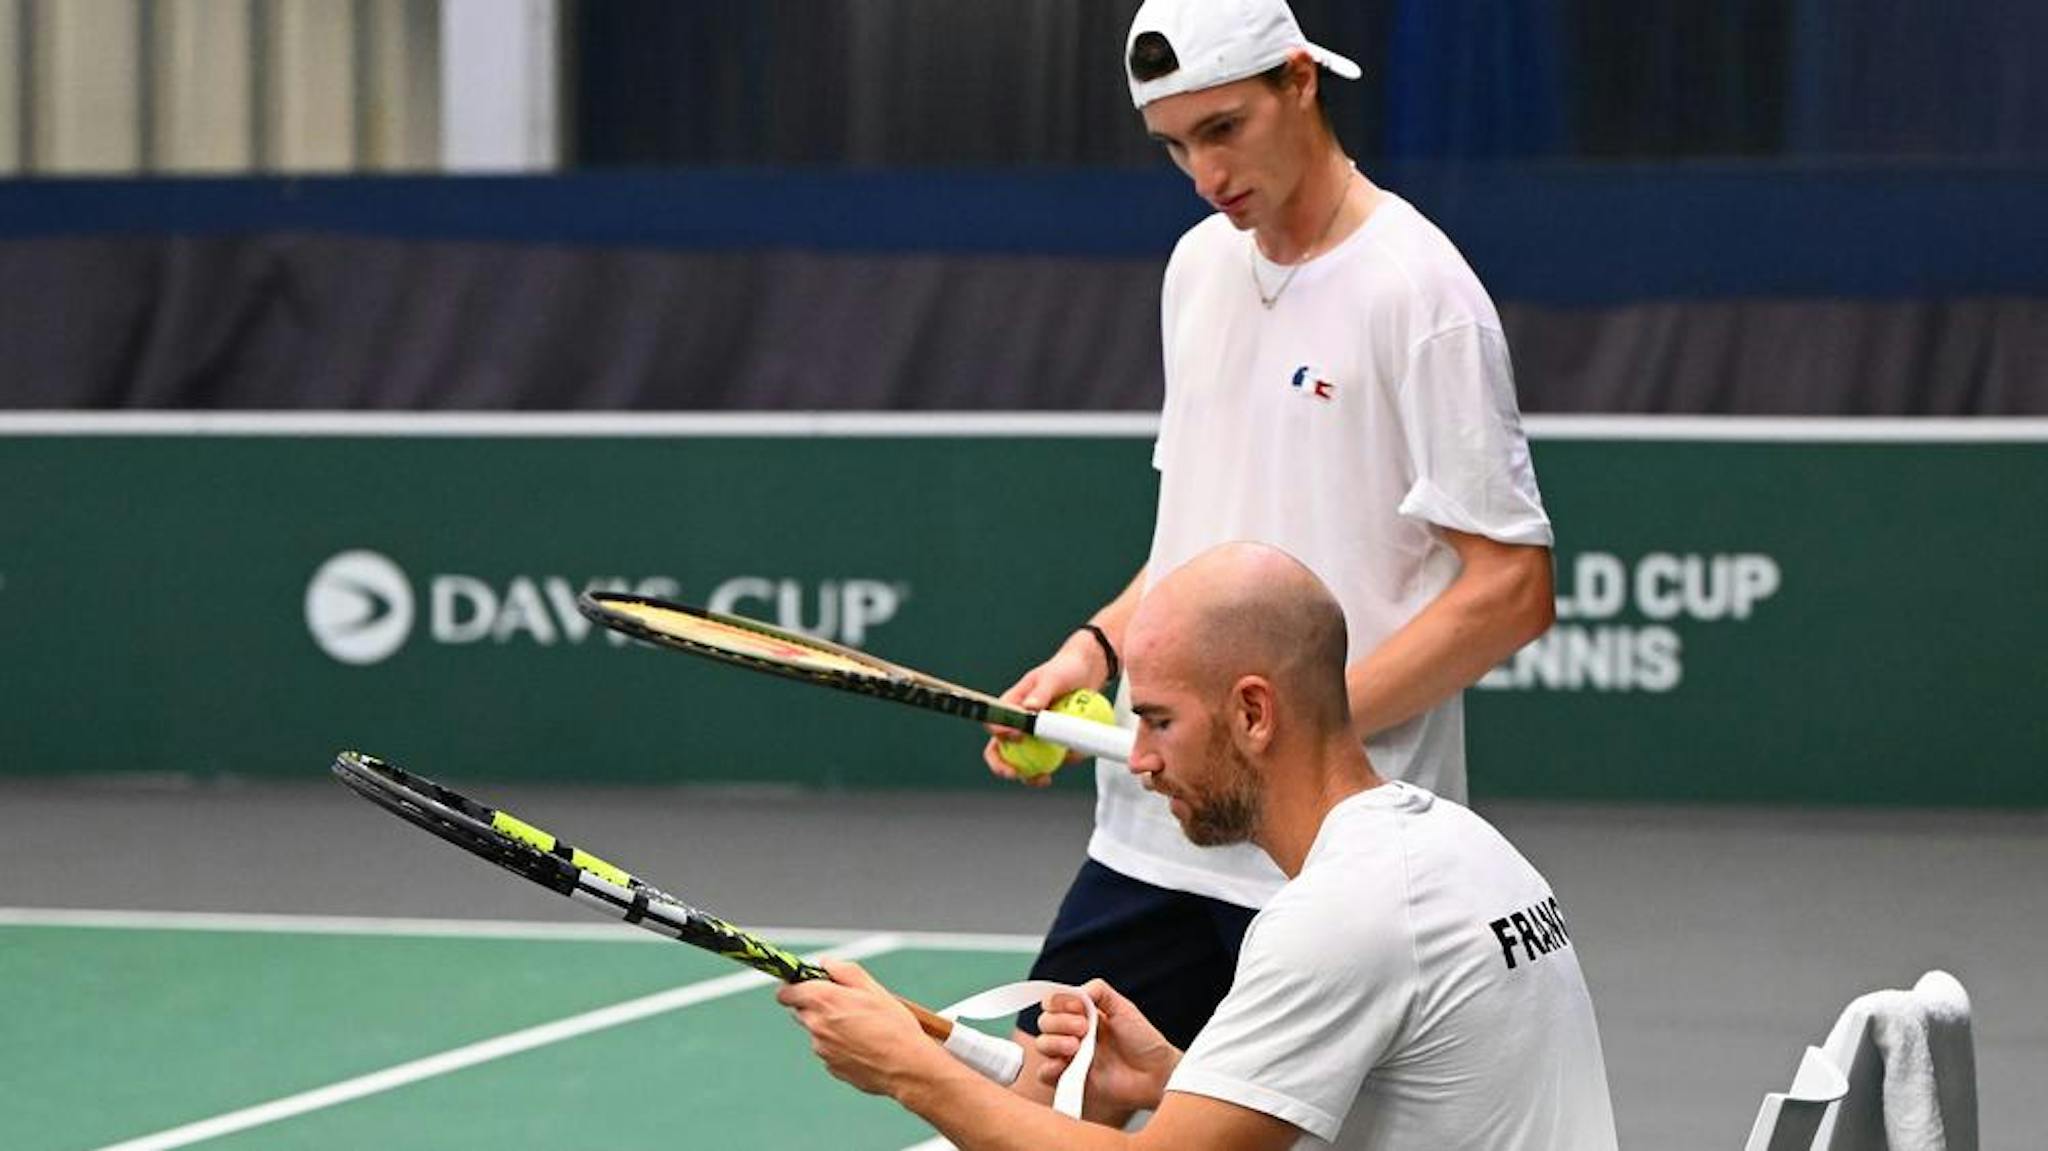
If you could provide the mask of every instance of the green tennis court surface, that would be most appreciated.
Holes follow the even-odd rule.
[[[931,1139],[932,1132],[887,1101],[862,1096],[827,1076],[765,982],[719,958],[634,932],[516,929],[520,936],[451,934],[457,927],[371,922],[219,923],[206,930],[141,917],[117,927],[34,922],[0,926],[0,1143],[10,1151],[68,1151],[115,1146],[267,1149],[585,1147],[614,1149],[728,1146],[894,1151]],[[865,963],[894,990],[936,1007],[1024,974],[1030,954],[1004,938],[867,937],[786,935],[789,944],[871,951]],[[197,1139],[176,1129],[293,1098],[300,1113]],[[350,1089],[306,1097],[341,1083]]]

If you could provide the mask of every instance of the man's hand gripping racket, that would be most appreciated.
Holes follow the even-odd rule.
[[[1002,702],[1023,711],[1040,713],[1056,708],[1079,693],[1091,693],[1102,678],[1090,657],[1093,651],[1071,639],[1050,658],[1028,671],[999,697]],[[1053,780],[1052,772],[1024,773],[1005,754],[1006,746],[1026,738],[1010,726],[987,724],[989,738],[983,749],[983,759],[992,774],[1029,786],[1048,787]],[[1131,747],[1127,741],[1121,754],[1108,757],[1127,762]],[[1063,762],[1072,762],[1081,752],[1069,754]]]
[[[504,811],[490,808],[450,789],[362,753],[345,750],[333,761],[332,773],[363,798],[457,846],[600,913],[681,942],[719,954],[787,983],[831,978],[824,968],[687,904],[618,867]],[[1013,1083],[1022,1068],[1022,1051],[1014,1043],[985,1034],[904,1000],[921,1029],[964,1063],[999,1084]]]

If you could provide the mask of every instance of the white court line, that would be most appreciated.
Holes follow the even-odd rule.
[[[168,1151],[341,1104],[491,1061],[773,983],[771,976],[747,971],[677,988],[489,1039],[327,1086],[101,1148],[96,1151]],[[862,959],[899,949],[900,937],[874,934],[830,953],[844,959]]]
[[[1571,415],[1541,414],[1523,418],[1528,437],[1536,441],[1775,443],[1921,444],[2048,443],[2048,419],[2033,417],[1815,417]]]
[[[26,410],[0,413],[0,436],[136,436],[446,438],[1017,438],[1149,438],[1157,432],[1158,414],[1151,412],[867,412],[821,411],[702,413],[647,412],[531,412],[253,411],[243,412]]]
[[[485,939],[529,941],[592,941],[674,945],[667,937],[619,923],[564,923],[529,921],[118,910],[20,908],[0,907],[0,926],[51,927]],[[1020,934],[889,931],[885,933],[907,949],[949,951],[1036,952],[1041,937]],[[830,946],[846,945],[872,938],[879,932],[785,926],[747,927],[759,936]]]
[[[1078,438],[1151,439],[1157,435],[1159,416],[1152,412],[738,412],[734,413],[249,411],[243,412],[24,410],[0,413],[0,436],[137,436],[443,438]],[[1528,435],[1534,440],[1899,443],[2048,443],[2048,419],[2037,417],[1796,417],[1531,414],[1523,419]]]

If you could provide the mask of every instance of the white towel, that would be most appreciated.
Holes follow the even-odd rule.
[[[1824,1129],[1837,1135],[1828,1145],[1837,1148],[1869,1138],[1863,1131],[1881,1126],[1888,1151],[1977,1151],[1976,1096],[1969,999],[1960,984],[1946,972],[1930,971],[1910,991],[1886,990],[1862,995],[1847,1007],[1829,1038],[1826,1050],[1850,1075],[1850,1096],[1839,1106],[1880,1112],[1869,1117],[1841,1115]],[[1858,1071],[1870,1063],[1869,1053],[1856,1050],[1867,1042],[1881,1064],[1881,1078],[1866,1084]],[[1881,1099],[1857,1098],[1877,1086],[1881,1083]],[[1853,1131],[1862,1137],[1845,1140]]]
[[[1876,1039],[1886,1058],[1886,1135],[1896,1151],[1924,1146],[1942,1151],[1977,1151],[1977,1107],[1970,1003],[1964,987],[1946,971],[1929,971],[1916,984],[1912,993],[1918,1008],[1917,1025],[1902,1028],[1895,1047],[1886,1026],[1876,1026]],[[1895,1091],[1908,1106],[1893,1107]]]

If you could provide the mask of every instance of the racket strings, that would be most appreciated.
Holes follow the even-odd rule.
[[[595,622],[644,641],[791,678],[814,680],[865,691],[859,684],[883,683],[893,687],[868,693],[885,695],[920,684],[929,692],[987,698],[983,693],[829,640],[742,617],[624,593],[592,591],[578,598],[578,610]]]
[[[828,977],[826,971],[725,921],[701,911],[624,870],[500,809],[493,809],[438,784],[358,753],[345,753],[335,761],[333,772],[356,793],[411,823],[486,860],[619,919],[736,961],[787,982]]]

